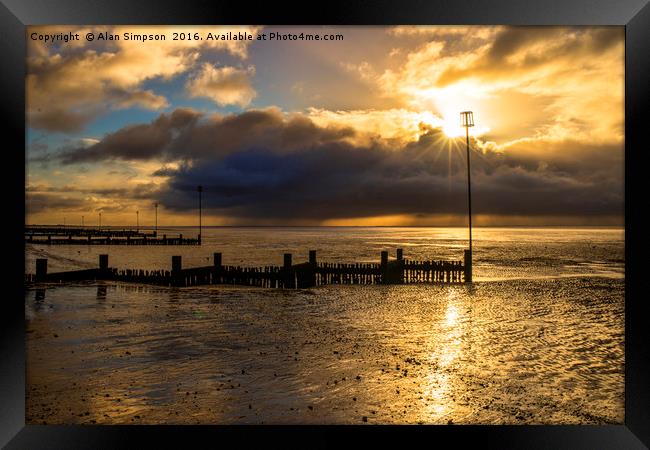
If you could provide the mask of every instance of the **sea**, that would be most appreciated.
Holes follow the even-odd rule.
[[[473,228],[473,284],[338,285],[292,290],[228,286],[180,288],[111,282],[87,282],[28,285],[25,290],[26,362],[26,422],[33,424],[620,424],[624,423],[624,341],[625,229],[596,227],[486,228]],[[34,273],[35,258],[48,258],[48,272],[96,268],[99,254],[109,254],[109,266],[124,269],[170,269],[172,256],[181,255],[183,268],[211,265],[213,252],[222,252],[223,264],[247,266],[282,265],[284,253],[292,253],[294,265],[308,260],[308,250],[316,250],[319,262],[379,262],[383,249],[393,258],[400,247],[408,260],[461,260],[468,245],[467,228],[370,227],[202,227],[202,246],[103,246],[26,244],[25,273]],[[160,228],[158,234],[196,236],[199,228]]]

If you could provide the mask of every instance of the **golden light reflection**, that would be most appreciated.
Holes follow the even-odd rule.
[[[431,372],[426,378],[427,385],[424,390],[425,410],[428,414],[427,421],[436,422],[444,422],[445,417],[453,411],[453,382],[450,375],[450,367],[459,356],[461,352],[461,338],[464,332],[464,320],[461,309],[457,306],[458,296],[455,290],[450,290],[447,296],[447,306],[444,316],[438,325],[441,329],[439,334],[434,334],[437,340],[431,345],[434,349],[429,359]]]

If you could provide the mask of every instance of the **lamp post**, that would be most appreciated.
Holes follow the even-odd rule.
[[[101,217],[102,215],[100,211],[99,214],[99,222],[98,229],[101,229]]]
[[[136,232],[139,232],[139,210],[137,210],[136,213]]]
[[[83,229],[84,225],[84,217],[82,214],[81,219],[81,226]]]
[[[471,181],[470,158],[469,135],[469,128],[474,126],[473,111],[464,111],[460,113],[461,117],[461,126],[466,127],[466,140],[467,162],[468,199],[469,234],[469,258],[466,257],[466,272],[465,281],[470,282],[472,281],[472,224],[471,197]]]
[[[157,213],[158,205],[157,201],[154,205],[155,209],[155,221],[154,236],[157,236]]]
[[[202,196],[203,188],[200,184],[197,189],[199,194],[199,229],[198,240],[199,246],[201,243],[202,221]]]

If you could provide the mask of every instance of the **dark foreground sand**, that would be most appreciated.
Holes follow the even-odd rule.
[[[25,297],[27,341],[27,422],[54,424],[294,424],[422,423],[441,424],[593,424],[624,422],[624,280],[593,277],[476,283],[472,286],[336,286],[289,292],[244,288],[213,287],[181,290],[122,284],[85,284],[29,289]]]

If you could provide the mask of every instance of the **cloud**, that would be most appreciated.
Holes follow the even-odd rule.
[[[151,123],[128,126],[108,135],[96,144],[86,148],[82,147],[64,151],[56,157],[64,164],[71,164],[119,159],[124,160],[148,160],[157,159],[165,161],[188,160],[204,158],[217,158],[244,149],[262,147],[279,153],[298,151],[315,145],[329,143],[354,135],[354,129],[347,127],[319,127],[306,117],[298,114],[286,115],[277,108],[271,108],[260,110],[249,110],[239,114],[221,115],[217,114],[205,115],[194,110],[180,107],[169,114],[162,114]]]
[[[375,79],[382,93],[400,93],[413,109],[434,108],[443,115],[456,115],[461,109],[472,109],[479,112],[478,116],[498,135],[505,139],[514,139],[534,135],[550,135],[558,137],[576,137],[593,142],[622,142],[624,114],[624,31],[622,27],[497,27],[475,28],[436,27],[408,29],[398,28],[391,31],[400,39],[415,35],[427,37],[426,41],[417,46],[410,46],[403,64],[386,70]],[[531,125],[518,129],[509,116],[517,117],[518,111],[525,112]]]
[[[116,159],[161,161],[161,168],[151,175],[161,181],[155,189],[141,192],[141,197],[158,201],[169,210],[180,214],[192,211],[195,206],[196,185],[204,185],[204,206],[210,213],[243,221],[310,222],[392,215],[460,215],[466,211],[466,168],[464,142],[446,139],[439,127],[422,125],[418,136],[410,140],[380,139],[357,141],[355,128],[317,124],[308,116],[283,113],[276,108],[226,115],[208,115],[185,109],[162,115],[152,123],[130,126],[109,135],[95,145],[62,154],[66,164]],[[620,145],[608,144],[587,145],[579,140],[526,139],[500,146],[472,138],[472,155],[474,210],[476,214],[547,216],[623,216],[623,150]],[[176,161],[172,166],[164,161]]]
[[[168,106],[168,101],[164,96],[149,89],[143,89],[143,83],[152,80],[170,80],[193,69],[202,53],[214,51],[226,52],[240,59],[247,59],[250,41],[206,40],[172,40],[172,33],[206,33],[214,30],[208,27],[114,27],[34,26],[29,28],[29,33],[79,33],[82,37],[88,32],[106,32],[121,36],[125,32],[146,34],[155,33],[166,33],[168,40],[143,42],[122,40],[116,41],[73,42],[63,45],[47,45],[40,41],[28,40],[26,92],[27,96],[27,118],[29,127],[50,131],[73,132],[83,130],[87,124],[111,110],[138,107],[151,110],[159,110]],[[240,31],[256,34],[260,27],[220,27],[219,32]],[[236,101],[244,101],[245,95]]]
[[[201,69],[187,82],[186,89],[191,97],[208,97],[220,106],[233,105],[244,107],[248,105],[256,95],[256,93],[251,84],[251,77],[255,75],[255,70],[252,65],[245,69],[240,69],[233,67],[224,67],[218,68],[208,63],[204,63]]]

